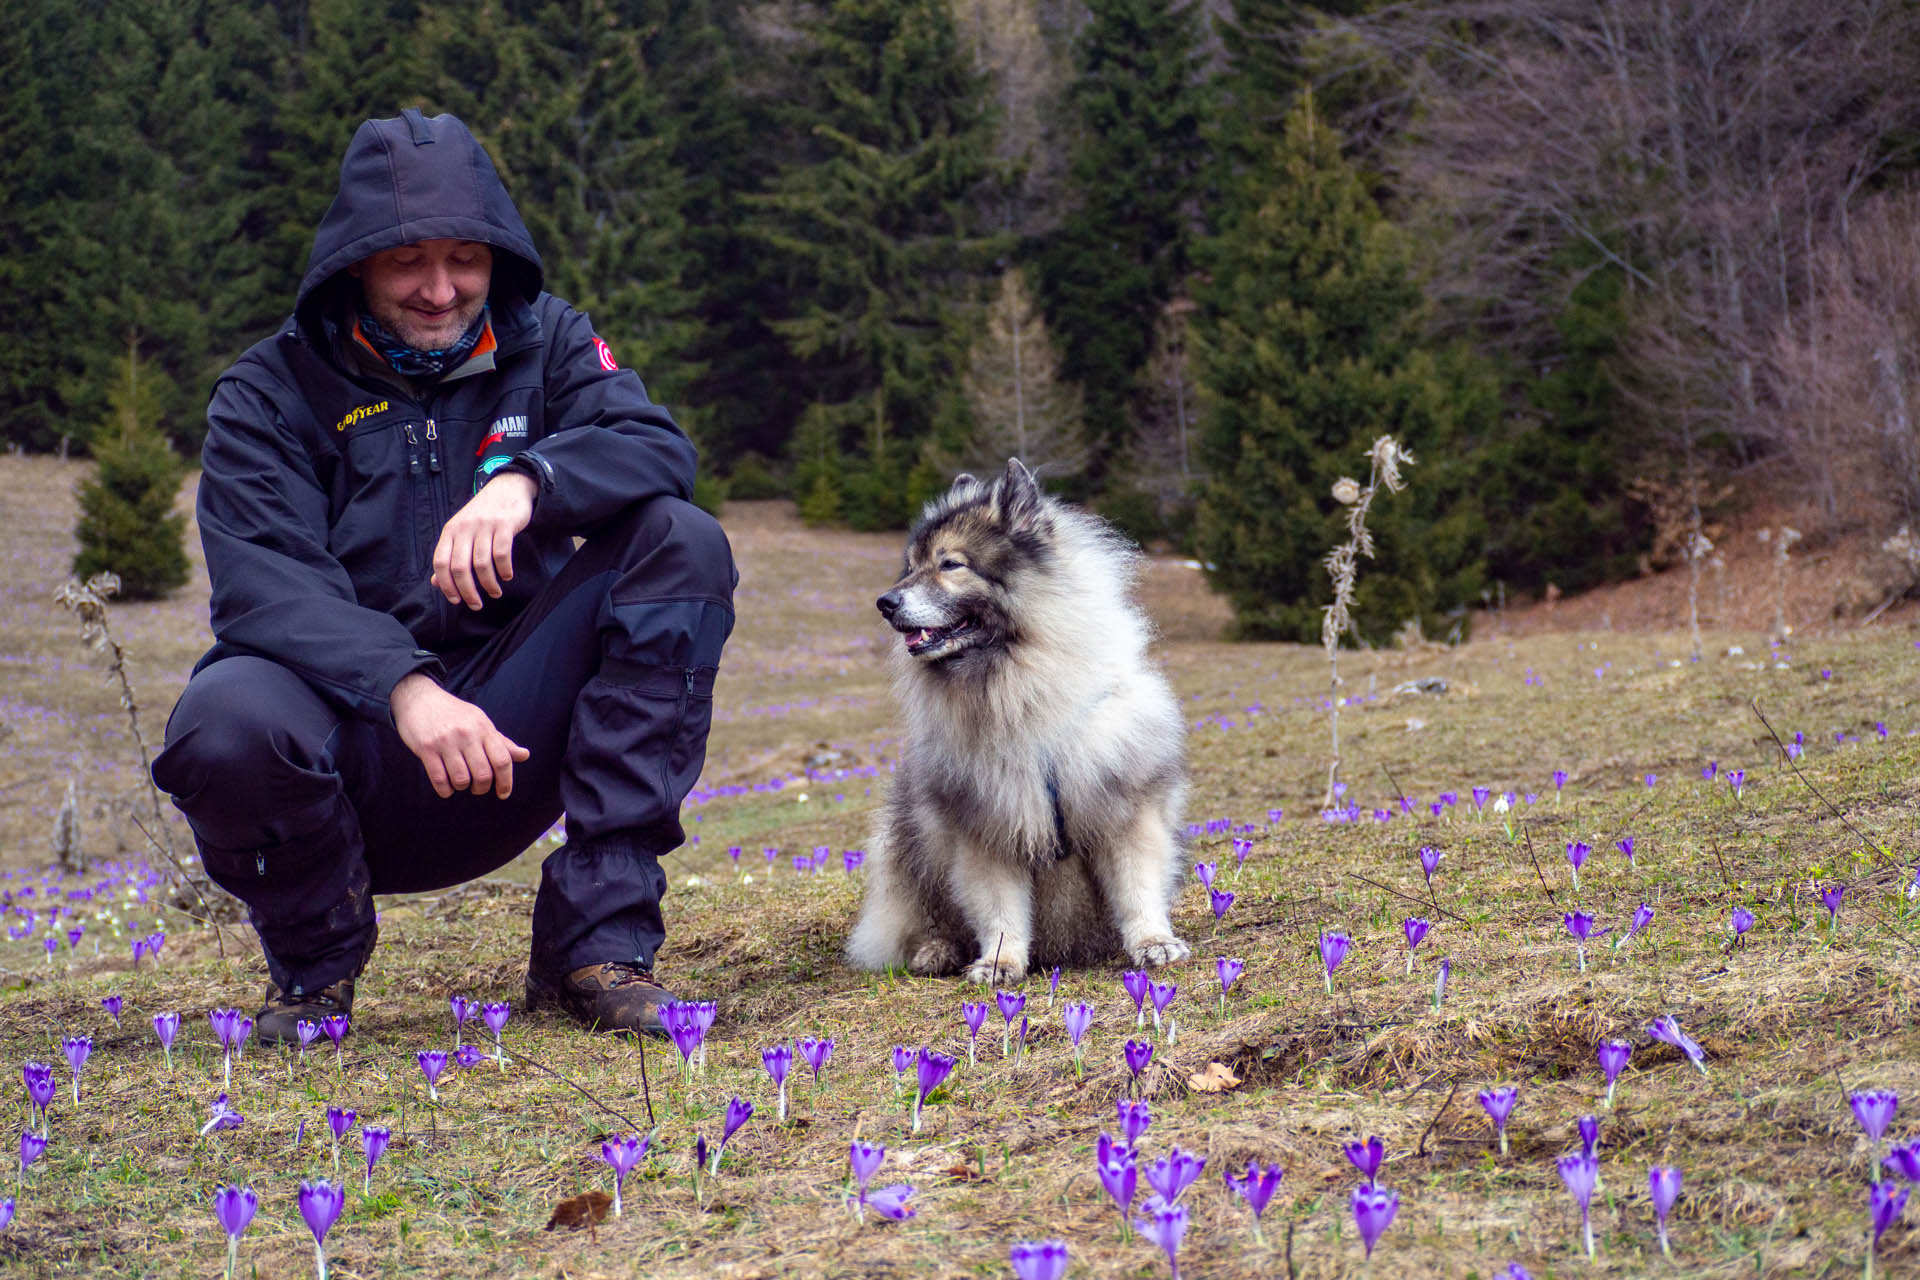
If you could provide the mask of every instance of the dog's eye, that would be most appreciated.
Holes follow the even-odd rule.
[[[954,558],[949,557],[942,560],[938,567],[941,572],[948,572],[964,569],[968,567],[964,562]]]

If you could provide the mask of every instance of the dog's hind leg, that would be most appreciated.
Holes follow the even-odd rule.
[[[1022,862],[1013,861],[959,839],[952,864],[950,886],[961,912],[980,946],[980,955],[965,971],[966,980],[988,986],[1010,986],[1022,982],[1027,974],[1033,923],[1033,878],[1030,869]]]
[[[1182,876],[1180,855],[1165,814],[1158,805],[1142,805],[1117,843],[1095,866],[1121,936],[1123,946],[1131,961],[1144,967],[1162,966],[1188,957],[1191,948],[1174,934],[1170,920],[1170,903]]]
[[[877,847],[867,860],[868,878],[864,906],[846,947],[848,960],[856,968],[873,971],[906,967],[918,972],[950,972],[958,967],[958,956],[951,957],[943,970],[926,966],[931,957],[921,955],[931,934],[926,915],[888,850]]]

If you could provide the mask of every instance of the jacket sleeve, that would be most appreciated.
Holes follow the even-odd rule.
[[[585,315],[549,295],[541,299],[541,320],[550,330],[545,349],[548,435],[515,457],[534,472],[540,489],[532,522],[536,527],[576,530],[598,522],[634,502],[661,495],[691,498],[696,450],[665,409],[651,402],[637,373],[616,367]]]
[[[296,672],[331,702],[358,716],[391,724],[390,692],[402,677],[418,670],[443,679],[445,670],[435,655],[419,648],[406,626],[386,613],[361,606],[347,572],[328,550],[328,500],[311,455],[263,393],[230,377],[217,384],[211,404],[196,509],[212,587],[211,626],[217,641],[225,648],[268,658]]]

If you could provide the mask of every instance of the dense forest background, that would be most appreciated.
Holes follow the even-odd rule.
[[[895,527],[959,468],[990,468],[1015,453],[1141,538],[1162,538],[1207,558],[1246,635],[1314,638],[1328,590],[1319,562],[1343,526],[1331,486],[1387,431],[1416,455],[1408,489],[1374,508],[1378,560],[1363,572],[1357,629],[1376,639],[1415,617],[1432,633],[1486,591],[1571,590],[1701,553],[1716,513],[1761,483],[1814,537],[1891,534],[1920,508],[1920,454],[1910,402],[1920,394],[1920,203],[1909,193],[1920,126],[1920,6],[1865,0],[1436,0],[1399,4],[1273,0],[836,0],[826,3],[623,0],[40,0],[9,5],[0,43],[0,438],[18,449],[85,449],[143,419],[192,455],[211,378],[283,319],[357,122],[411,105],[461,115],[489,147],[548,262],[550,288],[576,303],[701,444],[706,471],[742,497],[790,494],[811,519]]]

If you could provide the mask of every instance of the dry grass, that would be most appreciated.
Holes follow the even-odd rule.
[[[1197,956],[1178,970],[1179,1040],[1155,1051],[1149,1155],[1175,1144],[1206,1153],[1183,1275],[1358,1275],[1343,1139],[1380,1134],[1403,1205],[1374,1262],[1377,1276],[1490,1276],[1519,1259],[1537,1275],[1849,1276],[1861,1265],[1868,1156],[1842,1088],[1883,1085],[1920,1097],[1915,916],[1900,895],[1914,851],[1917,653],[1904,629],[1802,637],[1779,669],[1758,634],[1722,635],[1697,667],[1677,634],[1493,635],[1456,650],[1343,658],[1350,691],[1375,698],[1341,718],[1347,777],[1367,807],[1459,790],[1451,818],[1333,826],[1306,815],[1326,772],[1317,652],[1212,642],[1223,616],[1192,569],[1157,561],[1146,582],[1171,677],[1191,709],[1195,821],[1225,817],[1262,827],[1238,876],[1225,833],[1196,842],[1239,897],[1217,930],[1196,886],[1175,917]],[[430,1106],[412,1053],[448,1041],[447,994],[518,1001],[537,850],[492,880],[440,895],[388,900],[344,1064],[252,1051],[234,1072],[241,1130],[195,1137],[220,1075],[202,1010],[251,1000],[264,976],[246,929],[227,928],[228,962],[175,912],[162,966],[131,970],[119,941],[47,964],[36,939],[0,944],[0,1066],[59,1058],[59,1036],[96,1033],[78,1114],[64,1092],[53,1108],[53,1145],[19,1191],[20,1219],[0,1240],[0,1270],[19,1275],[209,1276],[225,1259],[208,1198],[221,1181],[251,1182],[264,1201],[240,1257],[261,1278],[307,1275],[312,1251],[293,1205],[297,1180],[331,1171],[321,1114],[333,1102],[394,1125],[396,1144],[331,1236],[334,1276],[1005,1276],[1010,1242],[1053,1235],[1071,1242],[1074,1277],[1166,1275],[1150,1245],[1125,1239],[1092,1171],[1092,1148],[1129,1086],[1118,1048],[1134,1032],[1114,970],[1066,974],[1059,992],[1100,1010],[1078,1080],[1043,980],[1029,982],[1030,1051],[1004,1063],[995,1024],[910,1140],[886,1055],[894,1043],[964,1050],[957,983],[855,974],[838,960],[859,882],[836,869],[798,877],[787,854],[860,846],[894,732],[871,599],[894,574],[896,538],[807,531],[774,506],[741,506],[727,513],[744,575],[702,801],[689,810],[698,841],[672,856],[666,976],[721,1006],[706,1070],[683,1095],[665,1046],[643,1049],[516,1014],[506,1043],[592,1094],[525,1064],[452,1074]],[[0,866],[37,867],[67,773],[87,778],[92,850],[107,857],[134,781],[120,712],[49,599],[64,569],[74,467],[10,459],[0,466],[0,542],[11,562],[0,678]],[[204,638],[204,582],[167,604],[116,608],[153,733]],[[1592,1046],[1613,1033],[1638,1046],[1603,1132],[1598,1263],[1578,1256],[1578,1219],[1551,1166],[1603,1092]],[[657,1125],[656,1158],[628,1181],[626,1216],[586,1233],[542,1230],[556,1201],[609,1183],[597,1146],[608,1132]],[[838,1202],[855,1134],[890,1147],[881,1180],[916,1183],[918,1218],[858,1227]],[[792,1124],[776,1126],[759,1048],[809,1033],[837,1039],[823,1090],[795,1087]],[[1252,1158],[1284,1162],[1288,1174],[1259,1249],[1217,1175]],[[688,1150],[736,1093],[758,1107],[700,1205],[688,1176]],[[1558,917],[1574,900],[1617,929],[1644,899],[1656,921],[1621,953],[1598,944],[1583,975]],[[1686,1170],[1672,1265],[1657,1258],[1645,1192],[1645,1167],[1659,1160]],[[1748,703],[1756,699],[1782,733],[1806,732],[1805,775],[1886,853],[1874,851],[1785,768]],[[1520,1085],[1510,1157],[1498,1158],[1474,1094],[1495,1081]],[[1473,784],[1541,794],[1513,825],[1466,814]],[[1706,1079],[1641,1029],[1669,1012],[1708,1048]],[[1346,928],[1359,943],[1326,996],[1314,942],[1320,928]],[[146,1024],[163,1007],[189,1015],[170,1075]],[[1414,976],[1406,975],[1399,920],[1416,909],[1436,920]],[[1913,1273],[1920,1239],[1900,1225],[1882,1243],[1884,1274]],[[1854,886],[1831,939],[1809,885],[1832,878]],[[846,773],[737,793],[824,755]],[[1212,957],[1242,956],[1247,972],[1219,1014]],[[1195,1092],[1189,1077],[1218,1060],[1244,1079],[1228,1093]],[[1576,835],[1596,846],[1575,899],[1561,850]],[[1706,759],[1749,771],[1743,799],[1699,777]],[[1761,916],[1743,948],[1727,947],[1726,912],[1742,901]],[[1429,899],[1411,852],[1425,842],[1447,853]],[[1445,1012],[1429,1010],[1433,964],[1455,963]],[[1446,677],[1447,695],[1391,693],[1402,680]],[[115,1034],[97,1002],[125,995],[127,1031]],[[1611,846],[1635,835],[1637,869]],[[1558,805],[1548,775],[1571,774]]]

